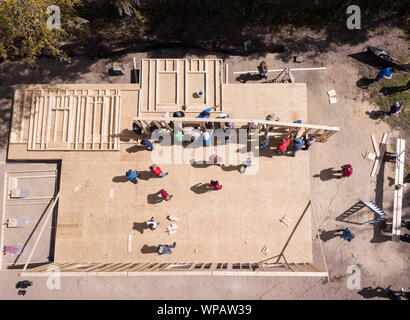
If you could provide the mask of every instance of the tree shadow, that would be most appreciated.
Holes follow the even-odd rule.
[[[129,179],[129,178],[124,175],[122,176],[117,176],[112,179],[113,182],[118,183],[124,183],[132,180]]]
[[[160,203],[164,200],[163,199],[161,195],[161,191],[158,191],[158,192],[151,194],[147,195],[147,202],[150,204],[155,204]]]
[[[190,187],[191,191],[192,191],[197,194],[203,194],[207,192],[212,190],[214,188],[208,183],[198,183],[195,185]]]
[[[146,222],[140,222],[142,223],[134,222],[133,225],[133,230],[135,230],[141,233],[142,235],[145,229],[149,229],[149,227],[148,227]]]
[[[240,82],[242,83],[246,83],[248,81],[256,81],[264,79],[265,78],[261,77],[258,73],[252,73],[254,74],[248,73],[244,74],[242,74],[238,76],[235,80]]]
[[[334,230],[328,230],[330,231],[323,230],[319,230],[320,232],[320,239],[325,242],[337,237],[339,237],[342,235],[339,233],[345,229],[336,229]]]
[[[324,169],[320,171],[320,173],[313,176],[315,178],[320,178],[320,180],[325,181],[327,181],[333,179],[340,179],[341,177],[341,175],[340,170],[334,170],[333,166],[332,168]]]
[[[141,249],[142,250],[140,250],[142,254],[150,254],[157,253],[157,246],[149,246],[145,244]]]

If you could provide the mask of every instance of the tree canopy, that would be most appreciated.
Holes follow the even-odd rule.
[[[18,56],[22,57],[32,65],[38,56],[46,52],[63,59],[66,58],[64,54],[59,48],[59,44],[67,35],[65,22],[76,18],[76,6],[81,4],[82,0],[2,0],[0,3],[0,58],[5,59],[9,59]],[[47,8],[52,5],[60,6],[62,29],[49,29],[47,26],[47,21],[50,16],[47,12]]]

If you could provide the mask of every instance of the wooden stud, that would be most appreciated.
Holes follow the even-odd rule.
[[[36,97],[35,108],[34,118],[33,135],[32,147],[33,151],[35,148],[37,138],[37,134],[38,128],[37,129],[38,123],[37,124],[38,120],[39,104],[39,102],[40,98]]]
[[[158,95],[159,87],[158,81],[159,83],[158,74],[158,67],[159,61],[157,58],[155,61],[155,99],[154,110],[158,109],[156,107],[158,103]]]
[[[205,78],[205,89],[206,93],[205,98],[205,103],[206,107],[209,107],[209,92],[208,69],[208,61],[206,60],[204,60]]]
[[[34,126],[34,120],[35,108],[37,96],[36,97],[33,90],[31,97],[30,117],[29,124],[28,143],[29,149],[32,147],[32,141]]]

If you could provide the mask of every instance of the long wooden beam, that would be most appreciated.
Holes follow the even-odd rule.
[[[224,123],[231,122],[235,124],[246,124],[250,122],[254,122],[260,124],[271,125],[275,127],[292,128],[300,128],[317,129],[316,134],[321,130],[328,130],[339,131],[339,127],[332,127],[320,125],[315,125],[303,123],[283,122],[269,121],[265,120],[253,119],[243,119],[221,118],[185,118],[171,117],[165,119],[168,121],[187,123],[195,123],[200,124],[200,122],[205,122]],[[164,117],[136,117],[131,120],[142,120],[150,122],[151,121],[164,121]]]
[[[405,140],[398,138],[397,141],[396,151],[397,155],[395,173],[395,180],[394,201],[393,212],[392,235],[392,240],[398,242],[400,241],[401,227],[402,203],[403,199],[403,191],[404,187],[403,180],[404,170],[405,144]]]
[[[310,68],[290,68],[290,71],[310,71],[321,70],[325,70],[328,68],[324,67],[319,67],[315,68],[314,67]],[[255,70],[251,70],[253,71],[243,71],[233,72],[233,74],[240,74],[255,73],[259,73],[259,71]],[[283,71],[283,67],[282,69],[276,69],[268,70],[268,72],[278,72]]]

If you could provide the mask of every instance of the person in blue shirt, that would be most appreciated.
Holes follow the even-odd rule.
[[[206,131],[205,130],[202,134],[203,142],[207,145],[211,143],[212,139],[212,134]]]
[[[131,169],[127,171],[125,175],[127,178],[136,184],[138,183],[137,177],[139,176],[138,172],[136,171],[132,171]]]
[[[158,244],[157,251],[159,255],[166,254],[172,254],[172,252],[171,248],[175,248],[176,246],[176,242],[175,242],[171,245],[159,245]]]
[[[305,144],[304,140],[302,139],[296,138],[296,136],[293,140],[293,152],[292,156],[294,157],[296,156],[296,152],[302,149]]]
[[[344,228],[342,235],[340,237],[348,241],[349,242],[351,242],[354,237],[354,235],[347,227],[345,230]]]
[[[149,151],[153,151],[155,149],[153,145],[149,140],[144,137],[141,141],[141,145],[146,146]]]
[[[396,101],[394,105],[391,106],[390,110],[391,111],[387,113],[390,115],[400,113],[402,110],[403,104],[398,101]]]
[[[197,118],[209,118],[210,116],[210,111],[213,110],[211,109],[216,110],[217,107],[216,106],[214,107],[205,109],[199,114]]]
[[[267,132],[266,135],[264,139],[262,141],[260,147],[261,150],[265,149],[269,144],[269,138]]]
[[[389,68],[382,69],[378,74],[373,80],[372,82],[378,82],[382,79],[384,78],[388,79],[392,79],[392,73],[395,72],[395,69],[391,67],[387,67]]]

